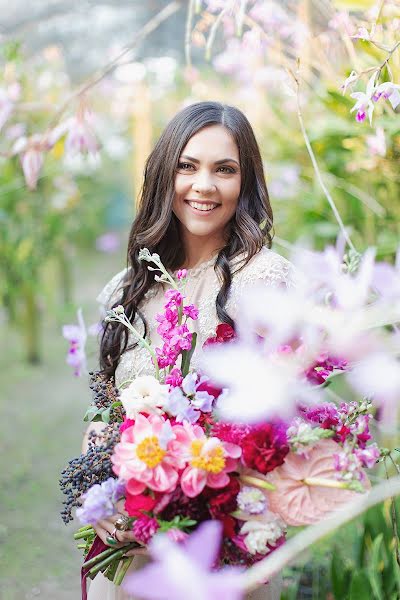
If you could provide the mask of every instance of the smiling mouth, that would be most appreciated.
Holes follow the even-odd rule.
[[[192,208],[200,212],[210,212],[219,206],[221,206],[219,204],[210,202],[208,203],[202,203],[194,201],[189,200],[185,200],[186,203]]]

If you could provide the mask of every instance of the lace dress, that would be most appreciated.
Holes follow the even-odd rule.
[[[288,261],[270,249],[264,247],[242,268],[243,256],[232,260],[231,267],[233,274],[229,300],[226,305],[227,312],[235,319],[239,301],[243,291],[247,286],[261,281],[270,286],[292,286],[294,281],[293,268]],[[187,301],[196,305],[200,312],[198,321],[191,323],[198,336],[198,340],[191,364],[195,368],[200,356],[201,349],[205,340],[214,335],[219,322],[216,311],[215,303],[220,287],[220,283],[214,270],[215,257],[197,267],[188,271],[184,293]],[[136,347],[122,355],[115,374],[117,386],[140,375],[155,374],[150,356],[144,348]],[[141,303],[140,308],[148,324],[148,336],[154,346],[161,345],[161,340],[156,330],[155,315],[163,310],[165,287],[161,284],[157,284],[148,291]],[[135,600],[134,596],[129,596],[99,573],[90,585],[88,600]],[[126,270],[123,270],[112,278],[96,299],[107,308],[117,301],[120,296],[120,285]],[[281,583],[279,576],[248,596],[252,600],[279,600]],[[148,560],[143,557],[135,557],[131,568],[136,569],[141,568]],[[135,328],[143,333],[143,323],[138,316],[134,323]],[[131,344],[134,340],[130,338],[127,344]]]

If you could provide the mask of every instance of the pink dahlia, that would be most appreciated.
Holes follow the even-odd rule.
[[[186,424],[182,427],[187,431],[187,443],[186,450],[188,458],[188,464],[181,476],[181,487],[185,495],[191,498],[199,495],[203,490],[207,486],[218,489],[227,486],[230,480],[228,473],[234,471],[237,465],[237,460],[241,454],[241,448],[237,445],[221,441],[216,437],[207,438],[202,428],[196,425],[190,425]]]
[[[126,481],[126,490],[133,495],[140,494],[147,488],[160,492],[170,492],[174,490],[178,482],[178,471],[185,467],[186,462],[181,450],[181,445],[178,441],[181,427],[173,425],[162,417],[157,415],[151,415],[147,417],[139,413],[133,425],[121,433],[121,442],[116,445],[112,459],[114,472],[118,474],[122,480]]]
[[[147,545],[155,534],[156,534],[159,527],[157,520],[146,515],[144,515],[135,520],[133,527],[133,532],[137,541],[143,545]]]

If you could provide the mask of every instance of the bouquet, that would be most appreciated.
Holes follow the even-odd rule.
[[[146,375],[126,382],[118,389],[98,373],[91,373],[94,398],[85,416],[85,421],[103,421],[106,426],[100,435],[91,434],[88,453],[72,460],[62,474],[61,486],[67,497],[62,515],[65,522],[71,521],[73,507],[82,526],[75,535],[79,548],[84,551],[83,578],[93,578],[100,571],[117,585],[121,584],[134,557],[125,557],[127,550],[147,546],[156,534],[164,533],[177,544],[184,544],[188,535],[204,521],[218,520],[223,526],[223,537],[215,569],[225,565],[252,565],[284,543],[288,526],[298,527],[316,522],[371,487],[364,468],[372,468],[381,455],[370,434],[371,402],[367,399],[342,403],[305,401],[297,387],[295,409],[283,419],[274,407],[267,417],[245,420],[229,419],[229,406],[236,392],[214,382],[205,372],[191,368],[191,359],[198,340],[190,325],[200,316],[197,307],[185,301],[186,270],[179,270],[174,277],[164,267],[159,256],[144,249],[139,256],[155,274],[155,280],[166,285],[164,311],[156,317],[162,346],[155,348],[135,330],[120,305],[108,312],[105,320],[123,323],[152,357],[155,375]],[[299,372],[297,365],[296,377],[307,389],[316,391],[329,385],[332,379],[349,368],[347,361],[325,352]],[[119,513],[122,505],[125,515],[118,525],[133,530],[136,541],[120,549],[106,546],[96,536],[93,526],[98,520]],[[204,345],[205,357],[239,342],[232,327],[223,323]],[[273,349],[274,361],[278,374],[281,365],[305,351],[301,346],[293,347],[286,344]],[[256,381],[258,388],[268,388],[262,381]]]

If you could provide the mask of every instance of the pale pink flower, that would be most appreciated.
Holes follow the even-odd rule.
[[[186,445],[186,449],[188,464],[181,476],[181,487],[185,495],[192,498],[200,494],[206,485],[212,488],[221,488],[225,486],[229,483],[229,478],[228,473],[236,469],[237,461],[241,454],[240,446],[222,441],[215,437],[207,438],[201,426],[185,424],[183,426],[187,434]]]
[[[1,130],[10,117],[14,111],[15,105],[20,96],[20,86],[18,83],[10,84],[7,88],[0,88],[0,130]]]
[[[136,495],[141,493],[147,488],[160,492],[170,493],[175,489],[178,482],[178,472],[185,467],[186,461],[183,455],[182,437],[185,442],[187,435],[180,425],[171,426],[170,422],[157,415],[146,416],[138,414],[133,425],[122,432],[120,443],[116,445],[112,459],[114,472],[119,475],[120,479],[126,481],[126,488],[131,494]]]
[[[96,136],[93,130],[93,117],[91,112],[86,109],[80,109],[75,116],[71,117],[67,122],[67,136],[65,142],[66,151],[71,155],[88,153],[96,156],[99,149],[99,147]]]
[[[366,137],[367,145],[370,152],[373,155],[385,156],[387,148],[386,147],[385,133],[382,127],[377,127],[375,135],[370,135]]]
[[[357,493],[346,489],[324,486],[322,482],[327,481],[337,482],[336,473],[333,456],[341,451],[341,446],[331,440],[321,440],[308,452],[307,457],[291,453],[286,456],[284,464],[277,468],[269,474],[268,479],[277,489],[268,493],[271,510],[279,515],[288,525],[301,526],[316,523],[330,513],[343,507],[357,496]],[[367,479],[365,484],[368,488],[369,483]],[[318,480],[323,480],[319,486]]]
[[[360,39],[364,41],[370,41],[371,39],[371,35],[369,31],[364,27],[359,27],[356,34],[351,35],[352,38],[355,39]]]

